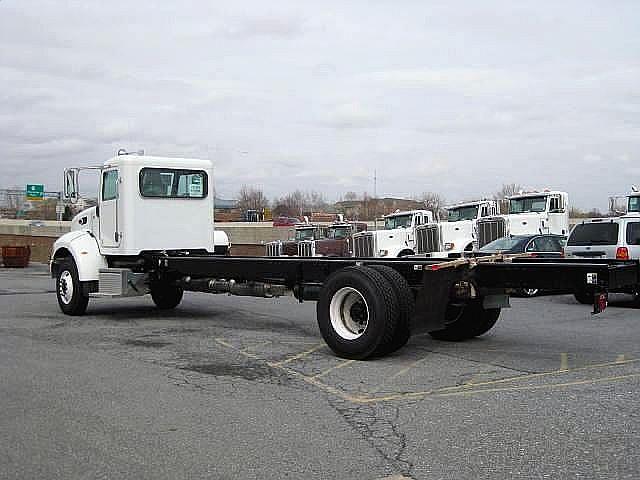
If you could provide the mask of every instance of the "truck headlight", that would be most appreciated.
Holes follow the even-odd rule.
[[[453,243],[445,243],[444,246],[445,250],[452,250],[454,248],[455,244]]]
[[[378,252],[380,257],[383,257],[388,255],[388,250],[381,250]]]

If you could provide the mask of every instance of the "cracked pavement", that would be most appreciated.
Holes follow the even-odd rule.
[[[290,298],[272,300],[189,294],[175,312],[157,312],[149,298],[91,301],[86,317],[64,317],[59,311],[45,267],[36,265],[25,270],[0,270],[0,478],[415,478],[636,478],[639,464],[638,437],[640,362],[640,312],[623,296],[613,298],[612,307],[596,318],[569,296],[514,299],[493,330],[481,338],[461,343],[438,342],[426,336],[413,337],[407,347],[386,358],[361,363],[337,358],[324,345],[316,327],[314,303],[299,304]]]

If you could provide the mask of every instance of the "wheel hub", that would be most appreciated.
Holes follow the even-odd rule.
[[[73,297],[74,287],[73,282],[73,278],[70,272],[65,270],[60,276],[59,283],[59,294],[60,298],[64,304],[69,304]]]
[[[339,336],[346,340],[354,340],[362,336],[368,327],[369,315],[369,310],[365,299],[359,291],[351,287],[343,287],[336,292],[333,296],[329,307],[331,323],[334,330]]]

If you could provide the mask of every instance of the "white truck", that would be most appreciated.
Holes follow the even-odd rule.
[[[452,258],[461,257],[463,253],[473,251],[476,242],[477,220],[483,218],[500,214],[498,202],[494,200],[478,200],[480,201],[467,202],[445,207],[447,214],[447,221],[424,224],[416,227],[416,254],[439,258]]]
[[[548,190],[526,192],[508,197],[508,214],[482,218],[477,220],[477,250],[492,241],[504,236],[515,235],[546,234],[569,235],[569,200],[566,192]]]
[[[73,222],[73,230],[56,240],[52,253],[51,271],[56,283],[56,295],[59,307],[67,315],[84,315],[91,297],[117,298],[150,294],[158,309],[173,309],[179,305],[185,291],[270,298],[291,294],[300,301],[316,301],[316,317],[320,334],[336,355],[354,360],[389,354],[405,345],[412,334],[427,332],[439,340],[460,341],[485,334],[495,325],[503,308],[509,306],[509,292],[515,288],[568,289],[592,294],[595,314],[606,308],[606,291],[637,285],[640,269],[636,261],[601,260],[587,263],[570,261],[546,263],[533,258],[503,262],[498,258],[468,260],[454,266],[436,259],[420,258],[286,257],[245,257],[215,254],[213,206],[213,167],[210,161],[149,156],[119,155],[97,168],[100,175],[97,207],[79,213]],[[384,234],[410,233],[417,223],[432,220],[430,212],[419,211],[389,216]],[[65,171],[64,199],[78,199],[78,169],[69,169]],[[403,240],[409,250],[409,236],[402,235]]]
[[[406,256],[415,254],[415,248],[416,228],[427,223],[433,222],[433,212],[425,210],[413,210],[409,211],[397,211],[384,217],[384,229],[357,233],[353,235],[353,257],[384,257],[389,258]]]

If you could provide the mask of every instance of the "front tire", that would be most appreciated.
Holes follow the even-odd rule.
[[[73,258],[69,257],[62,260],[59,265],[56,276],[56,294],[59,306],[62,312],[71,316],[79,316],[85,313],[88,305],[89,297],[83,292],[83,288],[79,278],[76,264]]]
[[[180,303],[183,297],[184,289],[169,283],[156,281],[151,286],[151,295],[154,302],[157,307],[162,310],[170,310],[176,308]]]
[[[335,354],[343,358],[363,360],[372,355],[381,344],[389,344],[396,329],[396,323],[398,316],[398,300],[389,282],[376,270],[362,266],[344,268],[333,273],[327,280],[321,291],[317,304],[317,321],[323,339]]]

